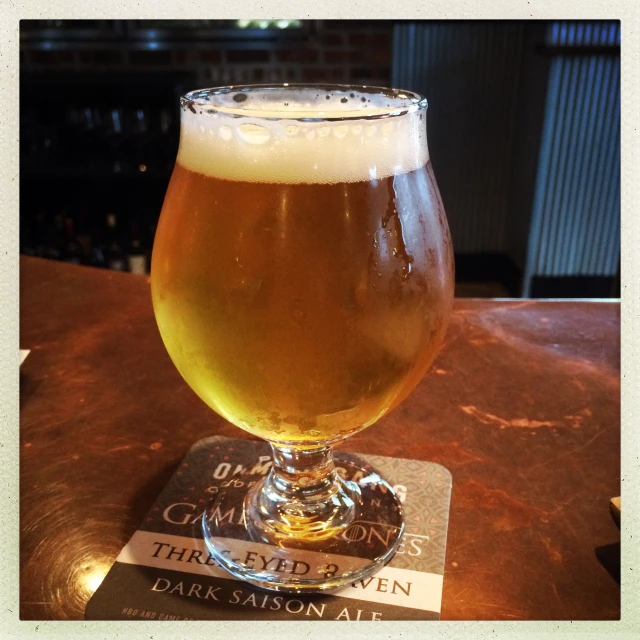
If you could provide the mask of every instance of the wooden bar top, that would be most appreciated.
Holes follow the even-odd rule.
[[[442,619],[616,619],[620,617],[619,532],[609,512],[609,499],[620,495],[620,307],[618,302],[458,300],[441,353],[416,390],[395,411],[339,446],[345,450],[438,462],[452,471],[453,485],[442,607]],[[32,350],[20,370],[20,499],[21,619],[81,619],[88,599],[193,443],[208,436],[250,437],[208,409],[188,387],[170,361],[155,325],[148,278],[22,257],[20,287],[20,348]]]

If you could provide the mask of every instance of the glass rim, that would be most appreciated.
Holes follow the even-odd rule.
[[[304,83],[281,83],[279,84],[260,84],[230,85],[192,90],[180,97],[180,105],[183,110],[189,109],[194,114],[213,113],[220,113],[238,118],[245,117],[268,121],[278,121],[283,120],[307,122],[331,122],[365,120],[374,120],[401,116],[426,110],[428,106],[427,99],[420,94],[412,91],[379,86],[344,84]],[[216,104],[211,101],[211,96],[224,95],[232,93],[245,93],[262,91],[269,92],[289,89],[314,90],[344,92],[353,92],[381,96],[398,101],[398,105],[383,107],[376,107],[376,113],[369,115],[363,114],[363,110],[354,111],[351,116],[348,109],[327,109],[324,104],[322,109],[310,110],[308,116],[292,115],[284,109],[278,109],[278,104],[268,111],[268,115],[261,115],[257,109],[249,111],[240,104],[236,106]],[[323,115],[317,115],[321,111]]]

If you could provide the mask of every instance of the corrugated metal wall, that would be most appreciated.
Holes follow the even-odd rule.
[[[448,215],[456,253],[500,252],[510,255],[523,270],[523,294],[528,295],[533,276],[616,276],[620,250],[620,59],[616,49],[620,44],[619,22],[550,22],[545,35],[540,37],[532,59],[524,49],[530,23],[457,23],[418,22],[397,24],[394,33],[393,85],[423,93],[429,99],[428,138],[432,161]],[[525,97],[519,105],[520,87],[526,85],[531,63],[546,70],[548,65],[546,103],[534,130],[542,130],[540,145],[526,146],[526,154],[537,153],[537,166],[532,163],[531,180],[533,198],[521,204],[521,183],[515,191],[513,178],[523,158],[515,154],[514,137],[528,132],[514,131],[522,111],[532,108]],[[523,224],[514,224],[510,216],[522,216]]]
[[[620,45],[620,27],[618,23],[572,23],[550,24],[547,35],[547,46],[559,48],[551,63],[541,146],[523,291],[527,295],[532,276],[615,276],[619,265],[620,243],[620,56],[600,53],[594,48]]]
[[[507,238],[508,194],[522,53],[524,24],[511,23],[430,23],[403,23],[396,25],[394,35],[394,55],[392,79],[394,86],[424,93],[429,102],[428,117],[428,142],[435,173],[448,217],[456,253],[507,252]]]

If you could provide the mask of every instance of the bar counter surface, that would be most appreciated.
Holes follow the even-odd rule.
[[[409,398],[376,424],[343,442],[342,450],[440,462],[452,472],[453,484],[442,606],[442,619],[618,619],[620,615],[619,558],[620,534],[609,513],[609,499],[620,494],[620,309],[619,302],[457,300],[444,344],[433,366]],[[206,436],[251,437],[207,408],[179,376],[162,344],[153,315],[148,278],[25,257],[20,258],[20,348],[32,350],[20,370],[20,619],[83,619],[85,604],[192,444]]]

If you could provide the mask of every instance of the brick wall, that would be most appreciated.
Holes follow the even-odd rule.
[[[69,45],[65,50],[42,50],[25,44],[21,49],[22,71],[97,72],[184,72],[202,85],[283,82],[327,82],[378,85],[389,85],[391,81],[393,23],[389,21],[365,21],[315,20],[307,22],[305,35],[301,40],[269,42],[253,41],[248,48],[233,42],[212,43],[210,47],[200,42],[195,46],[174,44],[154,51],[131,42],[123,43],[102,44],[94,49],[85,43],[81,47]]]

